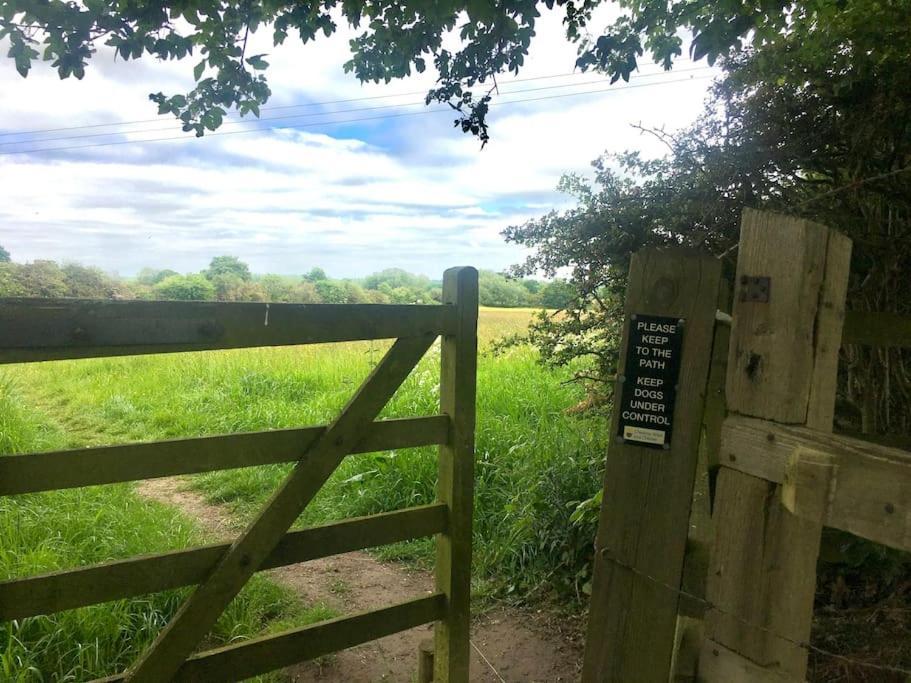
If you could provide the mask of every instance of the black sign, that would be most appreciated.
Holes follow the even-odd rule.
[[[622,441],[655,448],[670,448],[673,427],[673,417],[679,378],[684,320],[676,318],[635,314],[630,317],[625,373],[620,379],[622,383],[618,436]]]

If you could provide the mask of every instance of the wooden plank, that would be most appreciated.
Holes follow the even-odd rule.
[[[227,302],[127,301],[46,299],[0,299],[0,364],[76,358],[176,352],[263,346],[276,346],[420,336],[452,331],[454,322],[452,309],[441,305],[305,304]]]
[[[0,582],[0,620],[14,620],[201,583],[231,544],[215,544],[206,546],[140,557]],[[288,533],[261,565],[260,570],[271,569],[348,552],[432,535],[447,530],[448,507],[440,502],[435,504],[349,520]]]
[[[714,535],[711,517],[711,506],[719,462],[721,429],[726,413],[726,405],[724,392],[731,321],[719,321],[717,312],[703,417],[703,433],[700,441],[697,474],[695,479],[681,586],[686,595],[682,595],[678,607],[678,618],[672,666],[673,675],[672,680],[680,682],[694,680],[704,636],[705,588],[712,542]],[[723,277],[719,283],[717,311],[729,315],[731,308],[731,283]]]
[[[728,408],[732,411],[786,424],[808,424],[819,430],[831,431],[837,361],[850,256],[850,241],[818,224],[775,214],[745,211],[741,232],[727,382]],[[714,515],[716,534],[706,596],[713,607],[706,615],[707,637],[789,681],[805,679],[808,652],[794,643],[809,641],[816,581],[816,565],[822,527],[820,521],[797,517],[784,508],[782,486],[724,467],[719,480]],[[769,296],[765,302],[746,296],[750,276],[770,278]],[[741,454],[724,451],[728,462]],[[712,656],[704,647],[701,660]]]
[[[845,304],[850,273],[852,242],[846,235],[829,230],[826,248],[825,270],[815,316],[813,362],[806,418],[803,422],[806,426],[830,433],[833,427],[837,387],[839,356],[845,316]]]
[[[911,451],[911,434],[898,434],[894,433],[876,434],[864,433],[860,431],[850,430],[839,430],[839,434],[865,442],[867,442],[907,451]]]
[[[722,458],[727,467],[776,483],[784,483],[789,460],[795,452],[804,449],[822,452],[833,459],[834,472],[823,524],[899,549],[911,551],[911,452],[844,436],[829,434],[801,427],[778,425],[755,419],[733,416],[725,421],[722,433]]]
[[[681,365],[671,448],[666,451],[637,446],[632,441],[610,444],[604,480],[605,489],[596,544],[593,586],[582,680],[587,683],[668,681],[680,594],[666,586],[680,586],[700,437],[720,275],[719,260],[678,250],[646,250],[633,256],[626,301],[627,322],[624,326],[620,367],[625,367],[629,332],[629,316],[637,313],[685,318]],[[610,434],[619,432],[619,410],[615,408]],[[619,382],[613,405],[619,406]]]
[[[782,488],[771,483],[727,468],[721,468],[716,509],[725,516],[716,520],[716,538],[708,580],[708,600],[713,606],[706,613],[707,636],[711,640],[726,645],[776,676],[793,681],[805,680],[799,670],[806,667],[806,652],[794,644],[809,638],[809,624],[812,620],[813,592],[806,589],[815,577],[819,531],[819,523],[792,517],[782,503]],[[792,556],[784,558],[782,548],[791,548]],[[726,683],[731,679],[722,678],[710,679],[716,683]],[[707,658],[708,640],[700,660]],[[806,542],[812,544],[808,548],[796,544]]]
[[[724,391],[730,330],[730,324],[721,324],[716,321],[714,332],[707,386],[696,478],[695,478],[681,588],[690,594],[704,599],[711,543],[714,536],[711,517],[711,502],[719,463],[721,430],[726,414],[726,407]],[[718,311],[730,312],[730,282],[722,278],[719,285]],[[680,606],[682,615],[701,618],[704,611],[703,605],[695,600],[682,600]],[[691,643],[694,638],[687,638],[686,642]]]
[[[842,344],[853,344],[873,346],[887,346],[911,348],[911,317],[892,313],[859,311],[849,311],[846,315],[842,339]]]
[[[425,639],[419,644],[418,657],[418,664],[417,683],[433,683],[434,655],[434,643],[432,639]]]
[[[437,495],[449,508],[450,529],[437,537],[435,578],[437,590],[447,596],[446,617],[438,622],[435,629],[434,680],[438,683],[468,683],[470,655],[470,607],[474,457],[474,445],[477,355],[478,273],[473,267],[447,269],[443,282],[443,302],[457,310],[457,326],[453,334],[443,335],[441,345],[440,402],[442,412],[450,416],[452,423],[451,441],[440,447]]]
[[[325,433],[327,426],[310,427],[224,435],[18,455],[0,457],[0,495],[9,495],[205,472],[295,461]],[[365,428],[364,437],[352,448],[352,454],[441,444],[447,442],[450,419],[444,415],[377,421]]]
[[[719,462],[721,426],[727,414],[727,407],[725,389],[730,341],[731,325],[721,323],[716,320],[703,421],[704,431],[701,447],[704,450],[709,481],[709,500],[714,491],[713,481]],[[731,284],[729,280],[722,279],[719,286],[718,311],[729,314],[731,310]]]
[[[805,424],[814,364],[814,341],[815,323],[826,264],[828,231],[825,226],[800,219],[746,209],[743,214],[736,281],[738,286],[735,296],[726,392],[729,411],[784,423]],[[745,291],[741,279],[751,276],[765,276],[771,279],[770,303],[741,301],[739,295]]]
[[[830,456],[813,449],[799,448],[792,452],[787,465],[781,491],[782,504],[792,515],[824,524],[833,488],[835,471],[834,459]]]
[[[678,618],[675,639],[675,645],[672,662],[673,675],[671,679],[674,683],[690,683],[696,680],[699,657],[702,649],[704,637],[704,624],[701,618],[695,618],[681,614]]]
[[[334,619],[278,634],[244,641],[194,655],[182,665],[173,679],[174,683],[215,683],[239,681],[328,654],[431,622],[442,617],[445,612],[445,595],[435,594],[397,605],[369,612]],[[93,683],[120,683],[131,680],[126,673],[97,680]]]
[[[154,683],[171,679],[208,632],[222,612],[266,558],[362,435],[365,427],[372,422],[434,341],[435,335],[429,334],[422,337],[410,337],[397,340],[355,395],[314,446],[306,452],[258,516],[232,545],[204,582],[194,591],[131,671],[128,679],[134,683]]]

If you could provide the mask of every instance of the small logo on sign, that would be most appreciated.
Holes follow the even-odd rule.
[[[665,431],[632,426],[624,426],[623,436],[624,440],[634,441],[651,444],[663,445],[665,442]]]

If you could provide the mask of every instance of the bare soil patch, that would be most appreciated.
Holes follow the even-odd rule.
[[[567,628],[564,622],[545,612],[531,612],[502,607],[476,618],[473,624],[472,641],[471,681],[481,683],[554,683],[578,680],[581,665],[582,643],[575,628]],[[306,604],[324,603],[342,614],[350,614],[397,603],[432,591],[433,581],[429,573],[378,560],[365,552],[354,552],[268,571],[271,578],[293,590]],[[384,682],[409,683],[415,680],[419,643],[433,634],[430,626],[416,628],[338,653],[315,662],[306,662],[286,670],[290,680],[299,683],[373,683]],[[229,539],[238,533],[227,510],[220,506],[207,503],[201,495],[186,490],[184,481],[176,477],[142,482],[136,488],[140,495],[180,508],[212,534],[212,541]]]

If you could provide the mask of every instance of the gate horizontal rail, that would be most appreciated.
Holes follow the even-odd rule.
[[[325,433],[327,426],[308,427],[244,433],[6,456],[0,458],[0,496],[207,472],[253,466],[293,462]],[[374,422],[351,453],[364,453],[443,444],[447,443],[450,418],[444,415],[384,420]]]
[[[441,305],[336,304],[288,304],[284,303],[112,301],[53,299],[8,299],[0,299],[0,364],[125,355],[148,354],[400,338],[428,334],[449,334],[456,328],[456,307]]]
[[[0,457],[0,495],[14,495],[286,462],[296,465],[254,523],[234,542],[201,546],[0,581],[0,620],[20,619],[196,584],[197,588],[133,669],[99,681],[231,681],[240,680],[430,622],[437,622],[435,681],[468,683],[468,636],[477,308],[477,270],[449,269],[443,277],[443,305],[332,305],[0,299],[0,364],[114,356],[381,339],[397,340],[339,416],[329,425],[128,444]],[[437,535],[436,592],[407,602],[194,654],[210,623],[254,572],[430,535]],[[287,530],[319,488],[348,454],[433,445],[440,446],[437,503],[293,531]],[[377,420],[379,412],[437,336],[441,336],[440,415]]]
[[[400,604],[291,630],[276,636],[253,639],[191,656],[182,666],[172,680],[176,683],[217,683],[242,680],[302,661],[312,659],[418,626],[442,619],[446,613],[446,601],[444,593],[436,593]],[[96,680],[92,683],[119,683],[130,680],[123,674]]]
[[[0,620],[21,619],[196,584],[204,580],[213,565],[229,547],[229,542],[143,556],[0,582]],[[437,503],[392,512],[347,520],[288,533],[259,569],[266,570],[368,548],[444,533],[447,529],[447,506]]]
[[[845,315],[844,326],[842,336],[842,344],[854,344],[872,346],[887,346],[911,348],[911,317],[884,312],[848,311]]]

